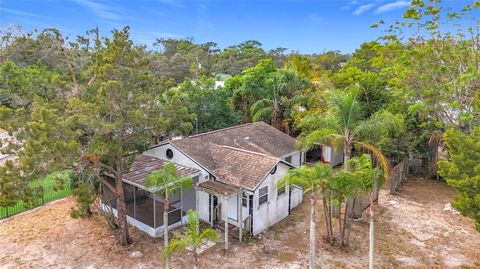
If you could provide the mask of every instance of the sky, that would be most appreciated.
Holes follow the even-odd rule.
[[[137,43],[152,45],[157,38],[192,38],[197,42],[215,41],[222,48],[248,40],[259,40],[267,50],[281,47],[302,53],[319,53],[330,50],[338,50],[345,53],[351,53],[364,42],[374,40],[381,35],[380,30],[369,27],[383,18],[387,23],[401,18],[404,11],[408,8],[410,1],[406,0],[352,0],[268,1],[250,1],[214,0],[209,1],[161,0],[0,0],[0,26],[3,30],[10,25],[21,25],[25,31],[50,27],[60,28],[64,35],[72,37],[84,34],[87,30],[98,26],[102,34],[109,34],[112,29],[120,29],[126,25],[130,26],[132,39]],[[462,6],[473,1],[446,1],[445,5]]]

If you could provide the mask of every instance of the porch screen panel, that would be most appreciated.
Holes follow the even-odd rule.
[[[135,187],[129,184],[123,183],[124,190],[124,194],[126,206],[126,214],[131,217],[134,217],[134,201],[135,195],[134,197]]]
[[[181,198],[180,189],[170,194],[169,199],[168,221],[168,225],[176,223],[180,221],[182,216],[181,203]],[[164,202],[165,201],[164,196],[155,195],[155,217],[156,215],[155,228],[163,226],[163,222]]]
[[[106,186],[102,186],[103,192],[102,196],[103,201],[106,205],[110,206],[115,209],[117,208],[116,203],[116,196],[114,192],[109,188]],[[105,179],[111,186],[115,186],[115,181],[113,178],[107,177]]]
[[[168,221],[168,225],[172,225],[173,224],[181,221],[182,215],[182,200],[181,202],[182,194],[182,190],[178,189],[174,191],[170,198],[170,204],[169,211],[168,215],[169,215]]]
[[[153,203],[152,193],[136,187],[135,198],[135,214],[134,218],[143,223],[151,227],[154,227],[154,207],[153,209],[154,201]]]

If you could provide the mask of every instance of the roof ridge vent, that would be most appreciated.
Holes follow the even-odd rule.
[[[268,156],[265,154],[261,153],[247,150],[239,148],[232,147],[230,146],[223,145],[220,147],[225,148],[235,150],[247,153],[255,154],[261,156]]]

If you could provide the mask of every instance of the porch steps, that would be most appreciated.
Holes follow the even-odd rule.
[[[228,234],[234,238],[239,239],[239,234],[238,236],[239,230],[239,228],[238,227],[234,225],[229,223],[228,226],[229,232]],[[219,230],[223,232],[225,231],[225,222],[223,221],[218,221],[214,228]]]

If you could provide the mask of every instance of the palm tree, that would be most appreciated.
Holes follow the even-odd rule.
[[[386,159],[381,159],[376,161],[381,168],[373,167],[372,160],[369,155],[364,154],[360,158],[352,159],[349,163],[350,169],[354,171],[354,173],[358,180],[362,182],[360,190],[363,195],[369,195],[369,215],[370,219],[369,242],[369,269],[373,269],[374,251],[374,203],[375,197],[384,182],[389,179],[390,171],[390,165]],[[376,150],[370,145],[365,145],[365,147],[370,148],[370,150]]]
[[[176,169],[175,165],[171,162],[163,166],[161,171],[156,171],[149,174],[146,179],[145,184],[146,187],[152,189],[156,195],[162,196],[164,197],[163,220],[164,246],[166,248],[168,244],[168,214],[170,205],[169,202],[169,196],[176,191],[190,187],[192,183],[192,178],[188,177],[181,177],[177,176]],[[164,268],[168,269],[168,259],[164,259]]]
[[[387,111],[380,111],[374,114],[368,119],[364,117],[363,108],[358,99],[360,91],[360,86],[355,85],[345,91],[332,91],[327,97],[327,101],[329,109],[324,113],[313,113],[309,114],[300,121],[299,127],[302,131],[299,141],[300,147],[305,150],[309,150],[318,146],[318,144],[327,144],[336,147],[343,146],[344,154],[344,162],[348,161],[352,156],[352,149],[354,145],[362,147],[363,143],[377,139],[383,134],[393,131],[402,130],[403,124],[403,120]],[[375,151],[374,154],[381,153],[380,151]]]
[[[186,249],[193,255],[194,259],[194,269],[199,268],[199,256],[197,250],[205,240],[216,240],[217,235],[214,230],[209,228],[202,231],[200,231],[199,226],[199,219],[197,211],[189,210],[187,213],[188,218],[188,222],[186,227],[186,231],[182,238],[178,232],[164,250],[164,259],[168,259],[168,256],[172,254],[172,253],[181,249]]]
[[[266,84],[266,97],[257,101],[251,105],[250,109],[253,121],[266,120],[271,122],[271,125],[278,129],[282,129],[282,123],[285,117],[286,110],[299,102],[302,97],[300,93],[307,88],[308,81],[306,79],[300,78],[296,71],[281,69],[271,75],[271,78],[267,79]]]
[[[366,149],[378,160],[386,160],[386,158],[380,150],[368,141],[378,140],[383,134],[387,134],[394,131],[401,131],[403,128],[403,119],[386,111],[379,111],[375,113],[369,118],[365,118],[362,106],[358,99],[360,91],[360,86],[355,85],[344,91],[331,91],[327,97],[327,101],[329,108],[325,113],[313,113],[309,114],[300,121],[299,127],[302,131],[302,135],[299,138],[299,146],[305,151],[316,147],[320,144],[326,144],[336,148],[343,146],[345,164],[352,156],[352,150],[353,146]],[[356,217],[360,217],[362,212],[360,208],[355,207],[356,199],[353,199],[349,202],[352,209],[351,214]]]
[[[316,262],[316,206],[318,193],[325,190],[327,182],[332,174],[332,170],[330,166],[325,164],[318,163],[311,166],[303,166],[289,171],[277,184],[280,187],[284,187],[287,185],[299,185],[303,187],[305,192],[310,192],[310,263],[309,268],[311,269],[315,268]],[[323,199],[324,207],[327,207],[326,199]],[[327,233],[330,237],[329,229],[327,223]]]

